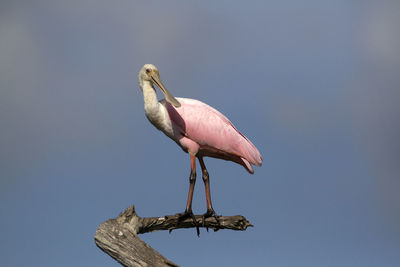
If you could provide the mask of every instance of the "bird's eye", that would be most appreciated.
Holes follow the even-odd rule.
[[[150,69],[146,69],[146,73],[149,74],[151,70]]]

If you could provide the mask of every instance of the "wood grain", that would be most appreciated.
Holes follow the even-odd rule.
[[[124,266],[141,266],[179,266],[163,256],[139,238],[137,234],[141,234],[155,231],[166,230],[171,231],[175,229],[186,228],[195,228],[196,226],[191,217],[181,220],[178,214],[159,217],[153,217],[143,218],[138,216],[135,211],[135,207],[132,206],[128,208],[115,219],[110,219],[102,223],[98,228],[95,235],[95,242],[98,247],[117,261]],[[239,231],[243,231],[252,226],[246,218],[240,215],[232,216],[219,216],[219,225],[213,217],[206,218],[203,226],[203,219],[202,215],[195,215],[195,219],[199,227],[214,230],[227,229]]]

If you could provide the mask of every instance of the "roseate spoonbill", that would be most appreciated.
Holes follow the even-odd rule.
[[[192,200],[196,177],[196,157],[198,158],[202,171],[202,176],[205,186],[207,210],[203,217],[203,224],[205,218],[213,216],[219,222],[212,205],[210,191],[209,175],[204,162],[203,157],[212,157],[232,161],[241,165],[250,173],[255,173],[251,165],[261,166],[262,162],[262,158],[256,147],[242,134],[233,125],[223,114],[210,106],[200,101],[187,98],[175,98],[165,87],[162,82],[157,68],[151,64],[145,64],[140,71],[138,77],[140,86],[143,92],[145,113],[149,121],[158,129],[174,141],[186,152],[190,154],[190,163],[191,169],[189,181],[190,182],[187,202],[185,212],[180,214],[181,218],[191,217],[196,225],[198,235],[200,233],[192,211]],[[154,84],[161,89],[166,98],[158,102]]]

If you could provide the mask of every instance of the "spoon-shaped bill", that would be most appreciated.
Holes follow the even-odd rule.
[[[166,100],[167,101],[175,107],[180,107],[181,105],[179,101],[167,90],[161,81],[161,79],[155,75],[153,75],[151,76],[153,81],[161,90],[164,93]]]

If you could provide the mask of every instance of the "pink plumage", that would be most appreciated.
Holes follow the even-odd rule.
[[[194,187],[196,179],[196,157],[201,165],[203,182],[205,186],[207,206],[207,211],[203,216],[203,227],[205,218],[213,216],[219,224],[218,216],[215,212],[212,206],[210,188],[209,175],[204,162],[203,157],[212,157],[232,161],[241,165],[250,173],[254,173],[252,165],[261,166],[262,162],[262,158],[259,152],[249,139],[239,132],[229,120],[220,112],[208,105],[198,100],[183,98],[175,98],[165,87],[161,81],[158,70],[153,64],[145,64],[139,72],[139,83],[144,95],[144,103],[146,116],[153,125],[172,139],[186,152],[190,154],[190,173],[188,198],[184,214],[179,214],[179,218],[191,217],[197,229],[197,233],[199,236],[199,226],[197,223],[192,211],[192,203]],[[158,101],[154,85],[158,86],[165,96],[165,100]]]
[[[166,108],[176,135],[172,137],[186,152],[196,155],[213,157],[232,161],[242,165],[251,173],[255,173],[251,165],[261,166],[262,162],[262,158],[259,152],[252,142],[236,129],[229,119],[217,110],[206,104],[197,100],[185,98],[177,98],[181,105],[177,108],[173,107],[170,103],[162,101]]]

